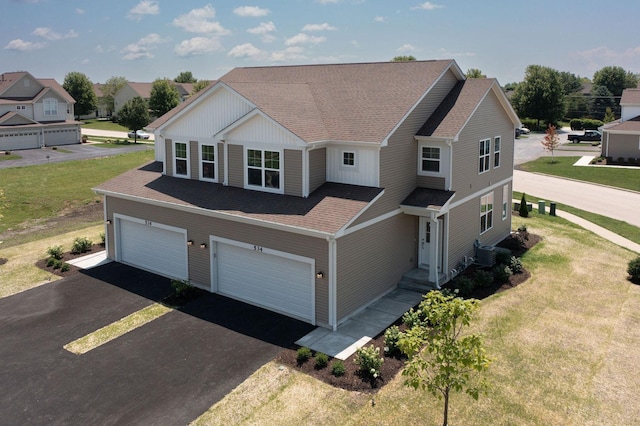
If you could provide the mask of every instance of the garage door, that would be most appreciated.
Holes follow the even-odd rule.
[[[186,230],[133,218],[116,218],[116,260],[120,262],[171,278],[184,279],[188,278]]]
[[[5,133],[0,136],[0,150],[32,149],[39,148],[39,137],[38,132],[33,131],[29,132]]]
[[[314,297],[313,260],[291,255],[266,248],[219,242],[215,243],[216,251],[213,261],[212,274],[215,289],[221,294],[272,310],[313,323],[314,319]]]

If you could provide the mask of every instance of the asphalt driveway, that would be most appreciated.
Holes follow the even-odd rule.
[[[258,368],[315,327],[310,325],[220,296],[207,294],[192,302],[83,355],[75,355],[63,349],[64,345],[157,301],[170,292],[170,280],[117,263],[111,263],[62,280],[45,285],[0,300],[0,411],[4,424],[188,424],[243,381]]]

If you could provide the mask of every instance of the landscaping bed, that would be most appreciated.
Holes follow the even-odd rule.
[[[53,274],[62,277],[68,277],[76,274],[82,269],[68,263],[71,260],[102,251],[106,248],[103,244],[92,244],[90,249],[82,253],[73,253],[70,251],[64,252],[60,261],[64,264],[68,265],[68,269],[59,267],[55,268],[51,265],[48,265],[48,258],[41,259],[36,262],[36,266]]]

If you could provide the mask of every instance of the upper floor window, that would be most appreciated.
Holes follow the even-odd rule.
[[[487,231],[492,228],[493,224],[493,208],[494,196],[492,192],[481,197],[480,222],[480,232],[481,234]]]
[[[424,172],[431,172],[440,173],[440,147],[431,147],[423,146],[421,153],[421,170]]]
[[[501,137],[498,136],[494,138],[494,168],[498,168],[500,165],[500,159],[501,141]]]
[[[479,173],[482,173],[488,171],[490,167],[490,157],[491,139],[480,140],[479,147]]]
[[[216,164],[216,149],[215,145],[200,144],[200,161],[201,165],[200,169],[201,177],[202,179],[215,181],[217,169]]]
[[[43,101],[44,111],[44,116],[57,116],[58,114],[58,103],[56,99],[46,99]]]
[[[344,152],[343,153],[343,165],[346,166],[355,166],[355,152],[350,151],[346,151]]]
[[[281,153],[277,151],[247,149],[247,185],[280,192],[281,185],[280,181],[281,171]]]
[[[174,160],[175,166],[174,175],[188,177],[188,173],[189,169],[188,164],[188,155],[187,144],[183,142],[174,142]]]

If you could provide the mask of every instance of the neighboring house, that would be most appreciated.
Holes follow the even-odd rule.
[[[87,120],[85,119],[108,118],[110,115],[110,113],[107,105],[105,101],[104,96],[102,89],[105,84],[99,83],[94,83],[93,86],[94,93],[96,97],[97,103],[97,107],[95,111],[91,113],[86,115],[80,116],[80,119]]]
[[[114,96],[114,112],[117,116],[118,111],[130,100],[137,96],[149,101],[153,84],[154,83],[148,83],[130,82],[120,89]],[[193,84],[189,83],[178,83],[172,82],[178,91],[180,98],[180,102],[184,102],[191,94],[193,90]]]
[[[124,174],[94,189],[104,197],[107,253],[112,259],[172,278],[191,281],[196,286],[332,329],[395,287],[405,273],[421,267],[435,287],[451,279],[476,252],[476,246],[493,245],[510,234],[514,140],[514,128],[521,124],[495,79],[467,79],[454,60],[429,61],[237,68],[148,126],[155,131],[157,161]]]
[[[640,162],[640,88],[624,89],[620,102],[621,110],[621,118],[615,122],[609,123],[599,129],[603,133],[601,149],[601,156],[615,159],[624,158],[626,162],[633,162],[628,159],[634,159],[633,163]]]
[[[36,79],[26,71],[5,73],[0,75],[0,151],[38,148],[41,147],[81,143],[80,122],[74,121],[74,99],[53,79]]]

